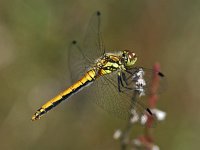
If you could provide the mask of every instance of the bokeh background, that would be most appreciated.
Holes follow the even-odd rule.
[[[113,150],[120,149],[119,143],[112,138],[113,133],[116,129],[124,127],[125,121],[117,119],[109,115],[97,106],[89,103],[71,99],[68,103],[64,103],[37,122],[31,122],[31,116],[42,104],[70,85],[69,76],[69,71],[67,61],[67,48],[72,39],[82,40],[84,34],[85,28],[92,14],[97,10],[102,11],[102,30],[105,43],[107,48],[112,50],[129,49],[134,49],[138,54],[139,60],[146,68],[151,68],[155,62],[159,62],[163,71],[166,75],[168,82],[167,90],[161,95],[157,106],[168,113],[165,121],[157,125],[155,132],[155,143],[159,145],[162,150],[179,150],[198,149],[200,144],[199,134],[200,136],[200,111],[199,107],[200,103],[199,85],[200,81],[199,75],[200,71],[200,1],[196,0],[191,1],[185,0],[126,0],[122,1],[112,0],[108,1],[104,0],[99,1],[86,0],[88,1],[59,0],[55,1],[51,0],[0,0],[0,149],[5,150],[20,150],[45,149],[52,150],[57,149],[80,150],[86,150],[90,149],[97,150]],[[140,134],[142,129],[136,126],[133,132],[133,136]]]

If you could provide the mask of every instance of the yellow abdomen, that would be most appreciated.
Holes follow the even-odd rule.
[[[77,92],[87,85],[93,82],[96,78],[97,77],[95,71],[93,70],[89,70],[81,79],[61,93],[57,95],[57,96],[50,100],[46,103],[39,109],[37,111],[32,117],[32,121],[39,119],[40,119],[41,116],[46,113],[54,107],[58,105],[58,104],[64,100],[68,99],[69,97]]]

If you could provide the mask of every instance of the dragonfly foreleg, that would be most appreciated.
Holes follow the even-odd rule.
[[[128,83],[127,81],[128,81],[126,76],[124,72],[121,72],[121,77],[124,82],[125,82],[125,83],[127,87]]]
[[[122,80],[121,74],[122,73],[118,72],[118,91],[121,92],[122,92],[121,89],[121,87],[124,87]]]
[[[126,76],[124,72],[118,72],[118,91],[120,92],[124,92],[121,90],[121,86],[122,87],[129,90],[133,90],[133,88],[128,87],[127,77]],[[123,82],[125,82],[125,86],[124,83]]]

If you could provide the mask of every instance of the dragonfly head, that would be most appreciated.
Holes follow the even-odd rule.
[[[129,67],[128,68],[133,66],[137,60],[137,57],[135,53],[129,50],[125,50],[123,51],[122,52],[122,61],[125,67]]]

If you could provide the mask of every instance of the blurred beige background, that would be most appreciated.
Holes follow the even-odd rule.
[[[35,111],[42,104],[70,85],[67,58],[67,48],[70,41],[74,39],[81,40],[87,24],[93,12],[99,9],[102,13],[102,28],[104,40],[107,48],[112,50],[133,49],[138,53],[139,61],[146,67],[151,68],[155,62],[160,62],[162,70],[166,75],[168,80],[168,88],[161,96],[158,105],[159,108],[167,112],[167,117],[165,121],[159,124],[155,130],[155,140],[162,150],[179,150],[198,149],[200,142],[200,128],[199,110],[200,100],[199,86],[200,80],[199,75],[200,71],[199,67],[200,63],[200,1],[196,0],[191,1],[183,0],[126,0],[122,1],[110,0],[95,1],[89,0],[85,1],[61,0],[56,1],[50,0],[6,0],[0,0],[0,149],[5,150],[20,150],[45,149],[52,150],[57,149],[80,150],[114,150],[119,149],[119,145],[118,141],[113,140],[112,136],[115,129],[123,127],[125,123],[124,121],[114,118],[103,111],[97,106],[89,103],[71,99],[68,103],[64,103],[37,122],[31,122],[30,118]],[[133,133],[136,137],[140,132],[137,126]]]

